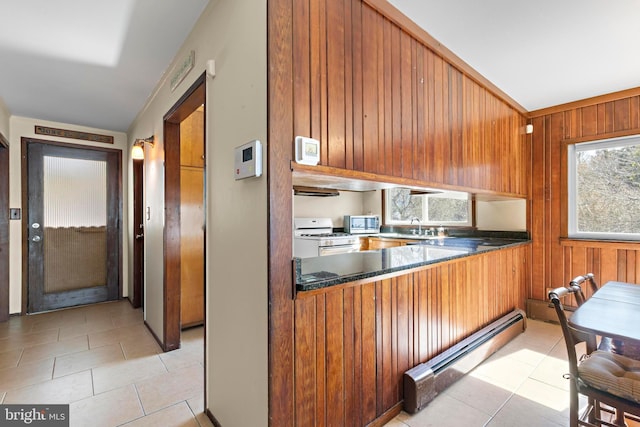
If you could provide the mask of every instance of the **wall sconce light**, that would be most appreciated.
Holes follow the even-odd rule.
[[[147,143],[153,148],[155,144],[153,135],[149,137],[144,139],[135,139],[132,149],[131,154],[132,159],[137,160],[144,160],[144,144]]]

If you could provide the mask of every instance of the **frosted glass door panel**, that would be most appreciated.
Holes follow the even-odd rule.
[[[43,198],[44,290],[44,294],[107,285],[107,162],[103,161],[49,156],[43,156]]]
[[[44,156],[44,219],[46,227],[55,227],[106,226],[107,198],[107,161],[102,161]]]

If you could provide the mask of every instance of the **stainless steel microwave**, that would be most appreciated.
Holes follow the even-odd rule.
[[[371,234],[380,232],[380,218],[376,215],[344,215],[344,222],[343,226],[346,233],[355,234]]]

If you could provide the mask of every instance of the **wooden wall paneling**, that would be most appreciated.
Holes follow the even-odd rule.
[[[268,161],[267,166],[269,217],[269,258],[268,262],[269,334],[269,425],[281,427],[292,427],[295,423],[295,387],[293,327],[294,323],[293,288],[291,269],[292,240],[290,236],[292,207],[290,162],[292,157],[293,123],[293,53],[292,42],[293,36],[291,8],[293,3],[289,0],[273,0],[268,2],[268,65],[267,69],[268,89]]]
[[[562,234],[560,223],[560,217],[562,213],[560,191],[561,182],[560,177],[561,169],[560,158],[561,154],[559,149],[554,149],[548,146],[549,154],[549,170],[550,196],[549,228],[550,236],[555,236],[555,238],[551,238],[548,243],[551,265],[551,287],[555,283],[562,284],[564,280],[561,254],[562,252],[558,239]],[[557,141],[561,140],[564,134],[564,115],[560,113],[551,116],[550,120],[549,135],[549,139]]]
[[[528,195],[529,193],[527,177],[529,177],[530,156],[529,143],[529,137],[527,137],[525,132],[526,120],[519,116],[511,109],[512,119],[516,123],[512,128],[512,133],[511,137],[514,145],[516,147],[514,155],[516,168],[518,168],[514,175],[517,180],[515,193]]]
[[[470,314],[467,309],[463,304],[465,297],[466,290],[463,288],[464,284],[459,279],[459,272],[461,268],[460,263],[449,264],[451,289],[451,305],[453,324],[451,330],[451,337],[453,342],[457,342],[460,336],[465,336],[471,323]]]
[[[427,82],[425,76],[425,48],[417,42],[415,45],[415,75],[413,96],[414,102],[414,135],[413,178],[419,180],[427,180],[426,165],[426,120],[427,112],[425,106]]]
[[[482,138],[480,148],[479,167],[481,180],[479,183],[480,187],[498,190],[499,186],[501,169],[500,166],[503,160],[503,145],[499,137],[499,127],[498,113],[496,109],[496,105],[491,97],[487,97],[483,88],[479,88],[483,100],[480,111],[483,117],[481,117],[482,129]]]
[[[362,80],[363,96],[363,170],[367,172],[378,173],[379,154],[378,152],[379,146],[379,137],[378,133],[379,129],[378,121],[379,117],[378,108],[379,103],[378,96],[378,86],[379,78],[378,61],[377,32],[378,17],[376,13],[368,7],[362,7],[362,30],[363,34],[362,45],[362,55],[363,63],[362,70],[363,76]]]
[[[378,334],[380,333],[379,324],[380,319],[377,315],[378,311],[379,302],[376,296],[378,285],[377,283],[371,283],[362,286],[362,316],[362,330],[361,334],[362,340],[361,361],[361,385],[360,392],[363,396],[362,401],[362,426],[376,419],[377,409],[377,398],[381,395],[377,380],[378,377],[377,372],[381,372],[378,368],[377,361],[381,358],[377,357],[376,349]]]
[[[509,156],[503,166],[501,171],[502,187],[502,191],[513,193],[520,193],[520,189],[519,170],[512,171],[511,168],[520,168],[521,164],[519,154],[519,150],[521,139],[518,134],[517,130],[519,126],[516,118],[508,106],[501,104],[501,108],[505,115],[502,128],[503,136],[503,144],[507,144]]]
[[[449,102],[450,108],[450,125],[449,129],[450,135],[450,145],[451,155],[448,181],[456,185],[464,185],[464,172],[463,163],[464,149],[462,133],[463,127],[463,90],[462,85],[463,75],[455,68],[449,66],[450,80]]]
[[[583,275],[589,272],[586,268],[587,264],[587,248],[579,247],[573,247],[572,250],[571,264],[567,265],[570,269],[565,276],[565,281],[557,286],[563,285],[567,285],[570,280],[578,275]]]
[[[630,98],[622,98],[624,99],[617,100],[613,102],[614,118],[614,131],[626,130],[630,128]]]
[[[477,84],[473,84],[473,119],[474,135],[472,161],[473,169],[473,183],[478,186],[483,187],[485,184],[485,177],[483,160],[484,156],[484,121],[482,105],[484,105],[485,100],[484,96],[484,92]]]
[[[625,281],[631,283],[638,283],[636,280],[636,269],[635,271],[636,263],[636,255],[637,255],[636,251],[628,250],[626,252],[626,276]]]
[[[310,123],[306,124],[310,127],[311,137],[321,141],[321,151],[320,161],[322,165],[327,163],[326,150],[322,151],[326,147],[322,144],[323,134],[322,128],[325,124],[324,117],[323,103],[324,99],[324,90],[322,85],[324,69],[325,64],[323,60],[326,43],[324,36],[326,30],[325,21],[326,17],[324,8],[325,2],[321,0],[317,1],[310,1],[304,0],[305,3],[309,2],[309,18],[301,17],[301,31],[303,31],[306,24],[308,23],[309,41],[309,60],[310,110]],[[305,72],[305,68],[301,68],[301,73]],[[307,54],[303,50],[302,55]]]
[[[596,105],[593,105],[580,108],[580,113],[582,125],[582,136],[591,136],[596,135],[598,131],[597,126],[598,109]]]
[[[433,109],[434,121],[434,128],[433,137],[430,143],[433,147],[432,156],[429,163],[429,178],[431,182],[443,182],[444,157],[445,131],[445,117],[444,92],[446,87],[445,80],[447,76],[444,72],[444,63],[441,57],[434,56],[433,61],[433,76],[434,86],[432,94],[434,101]]]
[[[436,91],[435,72],[435,55],[429,50],[425,48],[424,57],[424,95],[425,103],[424,107],[425,125],[425,137],[424,141],[425,147],[425,155],[424,170],[425,179],[433,182],[435,179],[435,159],[436,151],[435,147],[436,133],[436,106],[435,95]]]
[[[343,331],[344,323],[344,319],[343,292],[337,292],[331,292],[326,294],[326,315],[325,319],[326,325],[326,334],[325,338],[326,354],[326,375],[327,379],[326,390],[326,426],[338,426],[345,425],[345,415],[344,360],[344,335]]]
[[[616,276],[622,282],[627,282],[627,251],[623,249],[618,249],[618,272]]]
[[[630,129],[640,129],[640,96],[635,96],[630,99]]]
[[[400,98],[401,102],[400,106],[401,122],[400,134],[401,136],[400,145],[402,152],[401,156],[402,160],[401,171],[401,177],[413,178],[413,162],[412,158],[413,154],[413,137],[412,133],[413,127],[412,80],[413,71],[412,56],[412,40],[408,34],[401,30],[400,35]]]
[[[380,152],[382,159],[380,159],[380,172],[386,175],[394,175],[396,157],[393,148],[394,134],[393,93],[392,89],[394,66],[392,50],[393,50],[392,35],[394,30],[390,20],[384,19],[382,25],[382,50],[383,54],[382,59],[383,67],[379,76],[380,85],[382,86],[383,97],[381,99],[383,106],[380,110],[384,118],[381,125],[384,129],[384,133],[380,134],[384,141],[384,151]]]
[[[344,416],[343,421],[344,425],[352,425],[356,424],[353,419],[355,414],[356,399],[361,399],[355,392],[354,383],[355,385],[355,370],[360,369],[360,365],[355,363],[355,347],[356,343],[354,334],[355,326],[354,299],[354,288],[346,288],[343,292],[343,309],[344,315],[342,331],[343,335],[343,349],[341,357],[344,359],[343,368],[343,386]]]
[[[351,27],[352,31],[352,50],[353,54],[352,63],[353,81],[352,86],[353,96],[352,100],[353,104],[353,166],[353,170],[364,170],[364,138],[363,119],[364,115],[363,108],[363,83],[363,48],[362,3],[360,0],[352,0],[351,5],[352,23]]]
[[[604,122],[604,126],[606,133],[610,133],[615,131],[614,102],[616,101],[610,101],[604,104],[604,115],[605,113]]]
[[[410,38],[411,48],[411,125],[412,123],[411,132],[411,157],[406,161],[411,165],[407,168],[412,172],[409,178],[414,178],[419,174],[418,170],[422,168],[418,163],[418,167],[416,167],[416,159],[419,159],[421,155],[419,151],[418,144],[418,88],[419,84],[418,77],[418,44],[415,39]]]
[[[383,386],[383,390],[386,398],[381,413],[392,407],[397,401],[399,391],[395,381],[398,371],[398,361],[399,357],[398,346],[398,281],[401,277],[395,277],[388,280],[388,284],[390,288],[390,298],[388,301],[390,316],[388,320],[388,326],[390,333],[390,345],[388,349],[390,352],[390,356],[387,373]]]
[[[391,93],[391,101],[392,131],[391,135],[392,165],[389,171],[393,176],[402,177],[402,157],[403,153],[402,148],[402,101],[400,88],[401,86],[401,37],[400,39],[401,30],[395,26],[391,26],[390,36],[391,34],[391,85],[390,89]]]
[[[316,410],[315,421],[316,425],[327,425],[327,407],[329,403],[326,395],[332,391],[328,387],[328,380],[326,372],[327,366],[327,348],[326,344],[327,334],[326,320],[327,322],[326,309],[327,305],[326,300],[326,294],[316,296],[316,320],[315,324],[316,332],[316,351],[315,364],[316,373],[315,406]]]
[[[637,251],[636,250],[635,257],[635,278],[633,281],[633,283],[640,283],[640,253]]]
[[[383,281],[377,281],[375,284],[375,292],[374,296],[375,302],[376,338],[375,342],[376,366],[376,414],[381,413],[384,402],[384,383],[385,367],[384,360],[390,360],[390,354],[386,354],[384,351],[390,347],[390,333],[387,333],[384,328],[388,327],[389,317],[385,319],[384,314],[384,310],[387,306],[383,306],[383,291],[389,287],[383,287]]]
[[[315,418],[316,413],[315,400],[316,392],[316,365],[315,361],[316,351],[316,298],[296,299],[295,306],[295,318],[296,330],[294,343],[296,359],[295,368],[295,425],[300,427],[317,425]]]
[[[493,175],[501,181],[497,182],[495,188],[499,191],[511,193],[518,191],[515,187],[517,180],[517,173],[511,169],[519,165],[514,157],[515,152],[514,147],[518,140],[512,139],[509,131],[510,125],[510,114],[509,110],[505,105],[500,103],[494,98],[493,98],[500,112],[499,129],[498,134],[498,138],[503,148],[502,153],[500,169]]]
[[[353,60],[354,56],[353,49],[353,29],[352,6],[352,0],[343,0],[344,28],[344,100],[345,104],[344,125],[344,144],[345,168],[353,170],[353,98]]]
[[[390,107],[391,109],[390,92],[391,64],[389,59],[391,46],[389,40],[386,36],[390,29],[390,22],[381,16],[377,30],[377,37],[378,43],[377,56],[378,78],[377,86],[378,112],[378,163],[377,167],[378,173],[384,175],[388,174],[390,160],[392,157],[392,147],[390,140],[387,136],[390,129]]]
[[[371,393],[371,389],[364,391],[363,386],[364,372],[366,371],[365,360],[363,360],[363,349],[365,346],[365,341],[363,335],[363,315],[365,302],[362,298],[364,291],[364,287],[358,287],[353,292],[353,326],[352,330],[353,352],[352,356],[353,364],[353,380],[351,386],[347,391],[351,396],[352,402],[347,407],[347,414],[351,413],[353,425],[363,425],[364,405],[365,398],[367,393]]]
[[[327,101],[328,110],[327,117],[327,145],[328,155],[327,165],[340,168],[346,168],[345,153],[345,137],[346,133],[345,120],[346,107],[345,100],[345,27],[344,0],[332,0],[326,2],[327,18]]]
[[[404,372],[414,365],[410,364],[413,360],[410,356],[412,352],[412,336],[410,332],[412,328],[410,321],[410,314],[412,306],[411,282],[412,274],[400,276],[396,279],[397,298],[397,311],[395,316],[397,328],[397,349],[395,352],[397,355],[397,362],[393,385],[397,403],[403,398],[402,376]]]
[[[462,135],[462,149],[463,153],[461,166],[463,169],[463,185],[468,185],[472,182],[473,176],[473,165],[471,161],[473,150],[473,122],[472,118],[473,100],[472,96],[473,92],[473,87],[470,80],[466,79],[463,76],[462,83],[463,99],[462,118],[463,122]]]
[[[311,81],[312,76],[311,69],[311,56],[312,54],[310,50],[311,36],[309,25],[312,22],[310,18],[310,5],[308,0],[292,2],[292,33],[293,67],[295,71],[293,75],[293,110],[294,114],[293,133],[296,136],[311,136],[312,132],[310,126],[312,122],[311,117],[311,90],[312,86]],[[291,141],[291,149],[293,155],[293,141]],[[314,51],[313,55],[318,54]]]
[[[417,278],[415,283],[418,290],[418,298],[416,298],[418,302],[418,317],[417,321],[418,331],[418,355],[417,359],[421,362],[428,360],[430,347],[430,342],[431,338],[429,316],[430,311],[429,302],[429,292],[428,281],[429,277],[426,271],[423,270],[416,274]]]

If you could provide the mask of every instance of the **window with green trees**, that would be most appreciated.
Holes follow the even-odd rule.
[[[568,185],[569,237],[603,239],[640,240],[640,136],[635,136],[568,145]]]

